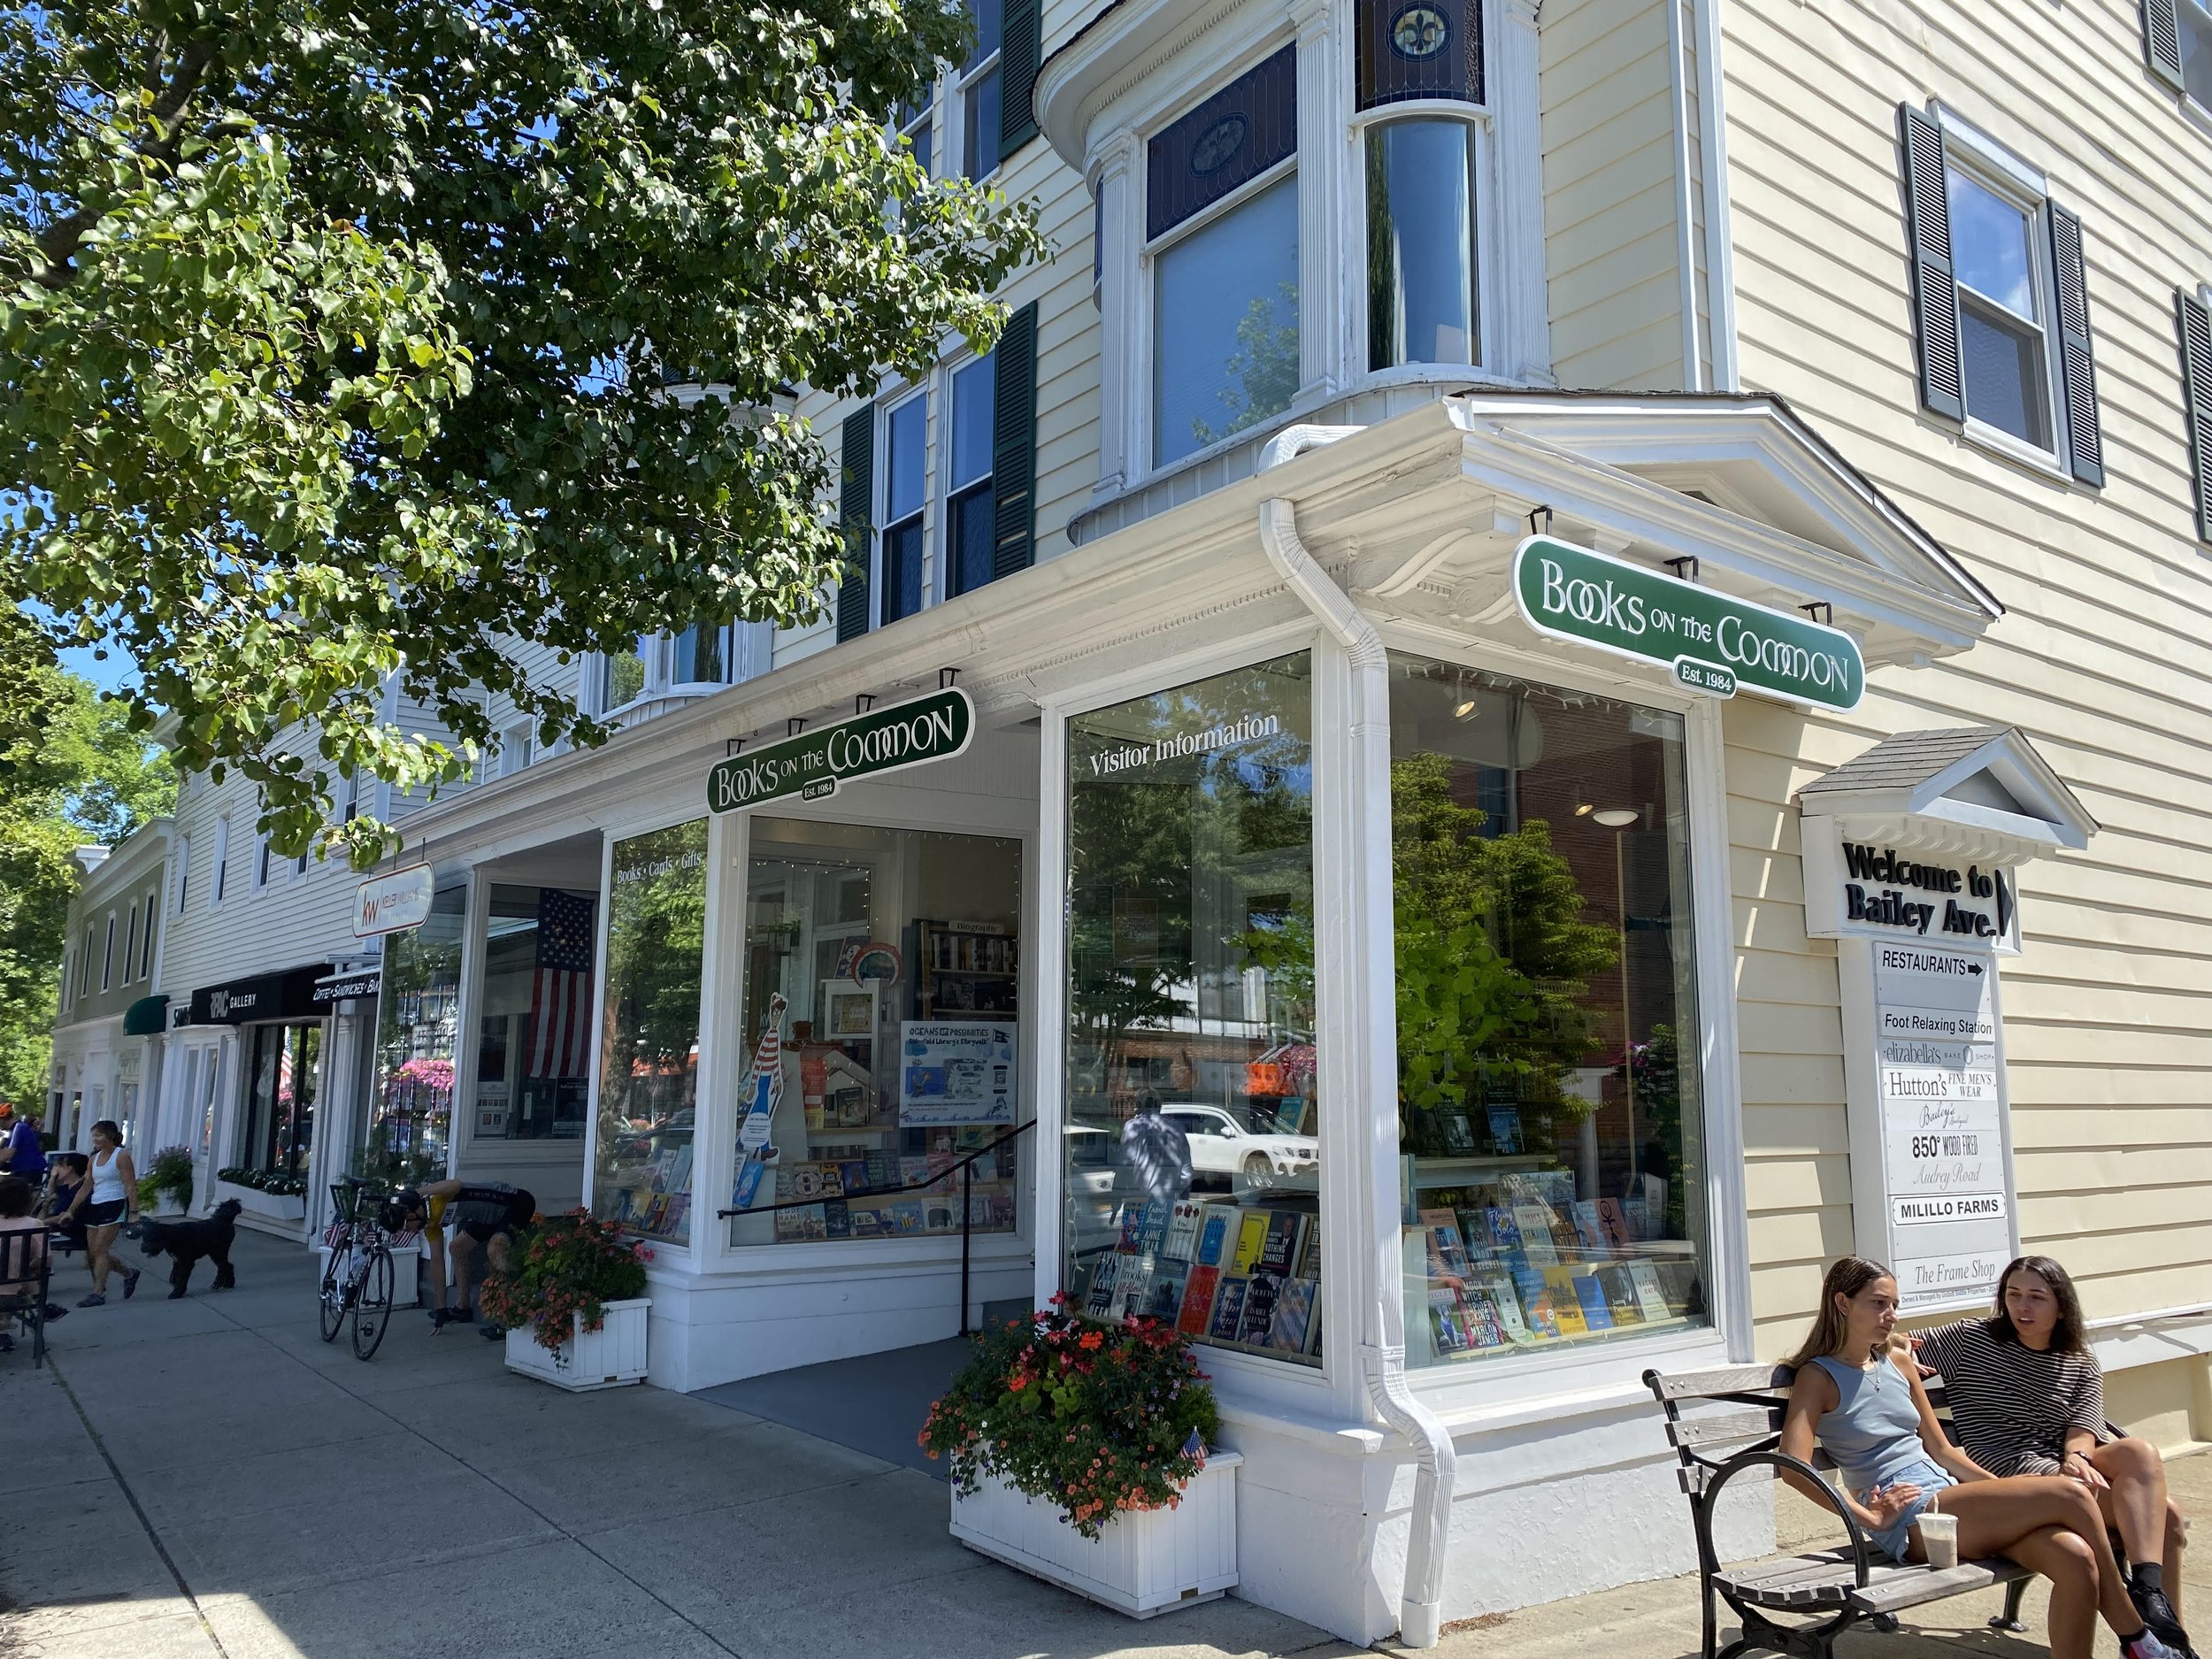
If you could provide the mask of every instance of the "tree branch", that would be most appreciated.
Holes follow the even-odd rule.
[[[193,42],[180,54],[175,74],[155,102],[147,118],[159,135],[136,147],[135,153],[144,162],[167,166],[174,164],[181,140],[179,120],[210,66],[220,55],[217,42]],[[70,263],[86,235],[101,217],[102,210],[88,205],[45,227],[36,238],[49,265],[35,280],[48,287],[63,287],[73,280],[75,273]]]

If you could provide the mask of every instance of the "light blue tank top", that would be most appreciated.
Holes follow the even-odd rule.
[[[1839,1467],[1847,1488],[1855,1494],[1893,1480],[1908,1466],[1926,1461],[1927,1454],[1920,1437],[1918,1415],[1909,1384],[1893,1363],[1886,1361],[1868,1371],[1830,1356],[1814,1359],[1835,1381],[1840,1403],[1821,1417],[1816,1434],[1822,1447]]]

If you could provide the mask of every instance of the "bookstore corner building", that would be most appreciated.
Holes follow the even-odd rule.
[[[1772,399],[1471,393],[1361,427],[1295,427],[1270,440],[1247,477],[1180,504],[1075,525],[1070,551],[411,818],[387,937],[359,1167],[397,1176],[450,1168],[584,1201],[651,1246],[651,1380],[677,1390],[931,1341],[1062,1294],[1094,1316],[1156,1315],[1200,1344],[1240,1470],[1238,1594],[1356,1640],[1691,1568],[1692,1539],[1643,1373],[1769,1359],[1797,1333],[1762,1287],[1849,1247],[1894,1263],[1909,1317],[1980,1308],[2019,1239],[2002,1002],[2039,878],[2097,827],[2020,730],[1924,713],[1976,696],[1954,669],[2001,613],[1969,572]],[[2101,1348],[2119,1392],[2156,1411],[2203,1384],[2204,1359]],[[1740,1542],[1773,1525],[1746,1494]]]

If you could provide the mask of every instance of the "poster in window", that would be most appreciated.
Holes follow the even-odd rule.
[[[1016,1026],[1012,1022],[902,1022],[899,1118],[903,1126],[987,1124],[1010,1125],[1014,1122]]]

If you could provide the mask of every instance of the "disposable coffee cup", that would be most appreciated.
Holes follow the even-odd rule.
[[[1922,1541],[1931,1567],[1939,1571],[1955,1567],[1958,1560],[1958,1521],[1956,1517],[1931,1512],[1923,1513],[1917,1523]]]

